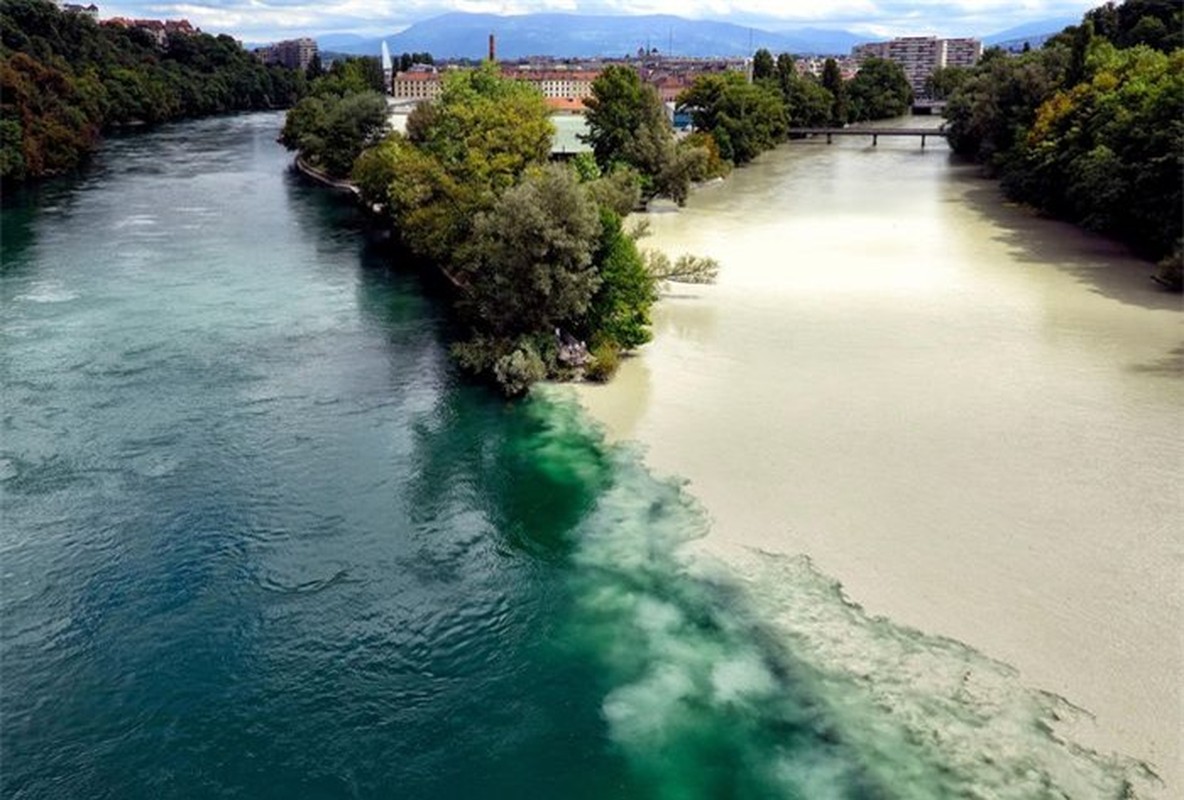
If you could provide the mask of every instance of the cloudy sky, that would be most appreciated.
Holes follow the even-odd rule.
[[[987,35],[1029,22],[1058,17],[1078,17],[1087,9],[1102,4],[1102,0],[843,0],[319,0],[195,0],[191,2],[170,2],[159,0],[117,0],[108,4],[98,0],[101,17],[120,16],[159,18],[185,18],[209,33],[226,33],[251,42],[339,32],[369,35],[391,35],[418,21],[449,11],[515,14],[546,11],[582,14],[674,14],[682,17],[716,19],[773,30],[809,26],[839,28],[870,36],[889,36],[910,34]]]

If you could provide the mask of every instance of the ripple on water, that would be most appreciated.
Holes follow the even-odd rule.
[[[51,304],[66,303],[76,299],[80,296],[77,291],[66,288],[62,283],[55,281],[35,282],[27,292],[18,295],[13,299],[19,302],[26,302],[40,304]]]

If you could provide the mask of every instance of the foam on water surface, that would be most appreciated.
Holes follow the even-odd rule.
[[[804,557],[788,557],[752,550],[727,565],[686,546],[710,529],[704,512],[680,481],[658,479],[646,471],[636,447],[604,445],[600,432],[581,418],[565,391],[552,391],[532,410],[546,419],[534,451],[552,469],[603,485],[595,506],[574,531],[573,613],[566,628],[570,646],[599,663],[606,676],[602,712],[613,741],[657,797],[948,798],[1123,798],[1160,796],[1162,786],[1149,766],[1123,757],[1101,755],[1074,744],[1066,729],[1085,714],[1059,697],[1027,688],[1015,670],[953,640],[932,636],[868,615]]]

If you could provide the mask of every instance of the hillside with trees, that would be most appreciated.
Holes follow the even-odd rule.
[[[229,36],[213,36],[196,32],[170,34],[162,45],[145,30],[101,24],[84,14],[65,11],[45,0],[5,0],[0,8],[0,185],[11,187],[23,181],[73,170],[95,150],[103,132],[119,126],[154,123],[235,111],[290,107],[304,92],[304,74],[274,66],[264,66]]]
[[[1081,23],[1050,39],[1042,49],[1013,57],[992,50],[977,67],[956,78],[947,110],[951,146],[957,152],[980,161],[990,173],[999,176],[1009,196],[1050,214],[1126,242],[1139,254],[1160,261],[1159,281],[1179,291],[1182,286],[1181,228],[1184,223],[1181,176],[1184,172],[1184,57],[1184,0],[1129,0],[1121,5],[1110,3],[1088,12]]]

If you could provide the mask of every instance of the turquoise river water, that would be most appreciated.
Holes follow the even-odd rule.
[[[958,644],[867,618],[806,562],[792,562],[766,577],[690,565],[679,546],[707,531],[707,518],[679,482],[653,477],[628,445],[608,445],[570,398],[554,392],[510,404],[460,380],[446,353],[447,323],[428,289],[340,197],[301,181],[275,139],[282,117],[260,114],[181,124],[110,141],[85,175],[24,193],[4,206],[0,288],[1,530],[0,795],[6,798],[768,798],[1127,797],[1155,791],[1155,779],[1138,762],[1095,754],[1053,736],[1049,722],[1073,710],[1059,699],[1018,688],[1008,671]],[[860,671],[778,634],[754,600],[764,581],[794,603],[872,665]],[[907,671],[922,663],[929,682],[911,690]]]

